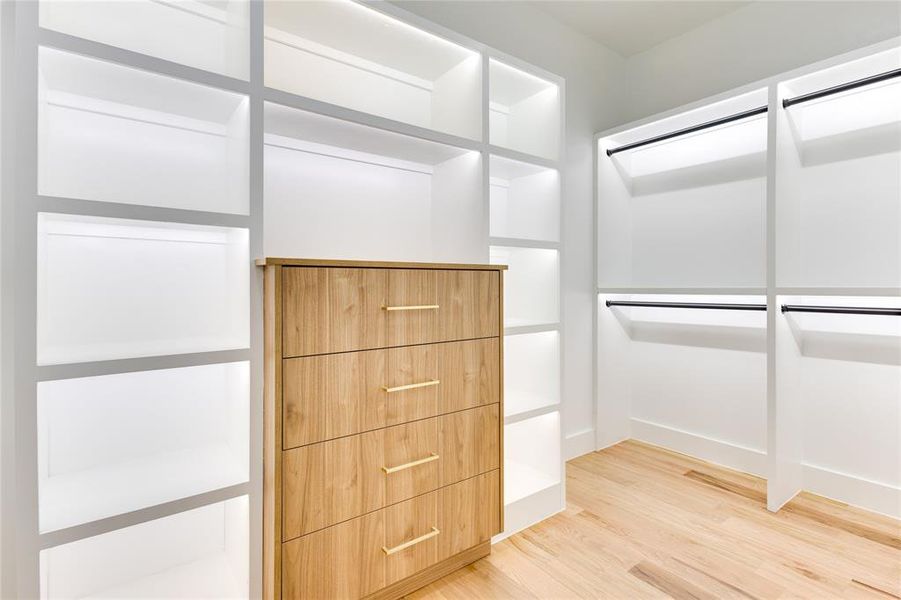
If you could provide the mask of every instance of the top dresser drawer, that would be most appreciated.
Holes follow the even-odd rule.
[[[498,336],[500,332],[499,313],[500,274],[496,271],[417,269],[286,267],[283,274],[283,357],[289,357]]]

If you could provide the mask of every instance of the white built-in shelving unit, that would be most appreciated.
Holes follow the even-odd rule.
[[[2,4],[3,131],[2,198],[2,330],[15,332],[1,351],[3,396],[14,398],[15,435],[3,438],[2,516],[4,593],[20,598],[205,597],[260,597],[262,531],[262,283],[252,260],[267,255],[384,260],[509,263],[506,285],[506,536],[564,508],[560,425],[561,377],[560,242],[563,79],[383,3],[331,2],[148,0],[113,2],[42,0]]]
[[[510,534],[562,509],[565,503],[561,443],[561,399],[562,339],[560,296],[561,250],[561,183],[558,159],[561,153],[563,89],[559,79],[535,73],[509,61],[493,58],[488,61],[488,135],[491,153],[488,163],[490,262],[509,265],[504,280],[505,353],[504,358],[505,422],[505,536]]]
[[[803,489],[896,517],[901,514],[901,314],[901,218],[901,44],[896,39],[597,136],[597,427],[599,448],[634,437],[767,478],[769,509],[777,510]],[[695,309],[639,305],[648,302],[728,305]]]
[[[4,349],[4,394],[16,399],[15,479],[4,479],[4,535],[15,535],[14,554],[4,553],[4,581],[13,582],[12,596],[33,598],[188,597],[246,597],[257,594],[260,500],[259,402],[261,355],[259,279],[251,260],[261,253],[261,178],[251,150],[251,134],[263,124],[251,95],[249,2],[59,2],[7,3],[1,8],[14,25],[15,38],[5,38],[3,51],[17,59],[3,64],[3,82],[16,81],[3,124],[15,122],[14,153],[4,153],[3,223],[3,288],[13,291],[3,327],[15,322],[14,357]]]

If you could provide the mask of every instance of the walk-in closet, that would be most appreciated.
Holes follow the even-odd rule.
[[[758,598],[901,598],[901,3],[884,0],[0,0],[0,598],[12,600],[140,599],[355,600]]]

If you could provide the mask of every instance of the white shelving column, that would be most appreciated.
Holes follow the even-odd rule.
[[[901,316],[872,314],[780,312],[783,305],[901,309],[901,76],[901,45],[897,40],[797,71],[777,84],[776,146],[779,152],[776,168],[775,272],[773,294],[776,307],[776,393],[773,404],[777,413],[774,464],[783,468],[773,470],[771,508],[777,509],[801,488],[901,519]],[[846,89],[840,87],[851,82],[866,83]]]
[[[561,182],[559,161],[562,133],[563,80],[508,59],[492,56],[488,62],[488,131],[491,153],[489,161],[489,218],[491,262],[509,265],[504,284],[505,350],[504,354],[505,428],[505,532],[505,537],[565,508],[564,468],[562,459],[561,402],[562,337],[560,295],[561,251]]]
[[[607,302],[718,304],[766,304],[767,92],[765,86],[663,115],[598,135],[597,160],[597,444],[602,448],[632,437],[755,474],[766,473],[767,328],[765,311],[607,306]]]
[[[4,526],[15,524],[12,563],[4,540],[4,595],[26,598],[97,597],[249,597],[259,595],[259,552],[253,550],[260,503],[259,432],[262,342],[256,316],[261,309],[259,278],[250,260],[261,253],[261,176],[250,150],[255,132],[261,135],[262,95],[250,92],[262,69],[250,69],[250,34],[254,21],[262,28],[260,4],[184,2],[177,6],[147,0],[126,3],[44,2],[3,3],[4,16],[15,18],[14,65],[4,62],[4,82],[15,69],[16,95],[4,97],[4,126],[15,122],[14,152],[3,152],[3,331],[16,331],[12,347],[3,348],[4,400],[15,397],[15,472],[3,471]]]

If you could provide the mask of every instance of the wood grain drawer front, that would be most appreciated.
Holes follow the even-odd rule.
[[[382,351],[367,351],[287,359],[283,363],[283,448],[287,449],[384,427],[387,419],[387,396],[382,388],[386,381],[386,353]]]
[[[387,424],[392,425],[435,416],[439,411],[439,398],[444,388],[452,383],[442,369],[442,344],[431,344],[390,349],[385,351],[387,358],[386,384]]]
[[[500,332],[499,315],[500,273],[492,271],[405,269],[287,267],[283,274],[283,357],[294,357],[498,336]]]
[[[499,313],[499,273],[491,271],[436,270],[390,270],[388,275],[387,341],[389,346],[396,346],[480,338],[496,336],[500,334]]]
[[[411,270],[390,269],[388,273],[388,297],[386,313],[388,346],[395,346],[430,343],[442,340],[438,330],[439,319],[442,311],[447,309],[441,305],[438,286],[439,280],[438,271],[417,269]]]
[[[494,469],[499,468],[499,404],[486,406],[288,450],[283,455],[283,541],[287,541],[372,511]]]
[[[385,446],[384,429],[285,451],[282,459],[283,477],[283,523],[282,540],[288,540],[380,508],[385,505],[385,475],[381,468],[384,464]]]
[[[385,587],[385,554],[382,549],[385,542],[385,511],[378,511],[282,544],[282,600],[356,600]]]
[[[499,342],[497,338],[483,339],[437,345],[440,384],[438,391],[438,411],[441,414],[500,402],[500,365]]]
[[[440,561],[479,544],[490,540],[492,536],[501,532],[500,523],[500,479],[498,469],[438,490],[439,516],[438,559]]]
[[[434,490],[439,486],[440,457],[436,418],[411,423],[311,445],[286,451],[283,456],[283,540],[289,540],[411,497]]]
[[[341,352],[386,347],[386,313],[384,306],[386,301],[388,277],[385,269],[292,267],[283,269],[283,356],[288,357]]]
[[[440,561],[486,541],[499,532],[500,486],[498,471],[493,471],[284,543],[282,547],[282,596],[285,600],[306,599],[358,599],[410,576]]]
[[[495,271],[461,271],[445,270],[437,271],[439,300],[440,308],[438,318],[438,340],[458,340],[500,336],[499,305],[500,274]]]
[[[416,573],[438,562],[438,556],[441,533],[439,517],[439,492],[434,492],[385,508],[385,542],[383,551],[386,555],[385,563],[386,573],[385,577],[386,585],[390,585]]]
[[[491,470],[498,469],[500,457],[499,440],[500,417],[498,403],[486,406],[449,414],[438,417],[438,433],[440,444],[441,466],[441,485],[444,486]]]
[[[288,449],[460,410],[499,402],[500,386],[500,358],[497,337],[485,339],[286,359],[283,363],[283,449]]]
[[[392,427],[385,429],[385,452],[383,464],[384,479],[386,488],[386,503],[391,504],[439,488],[441,462],[440,447],[437,428],[439,423],[435,418]]]

